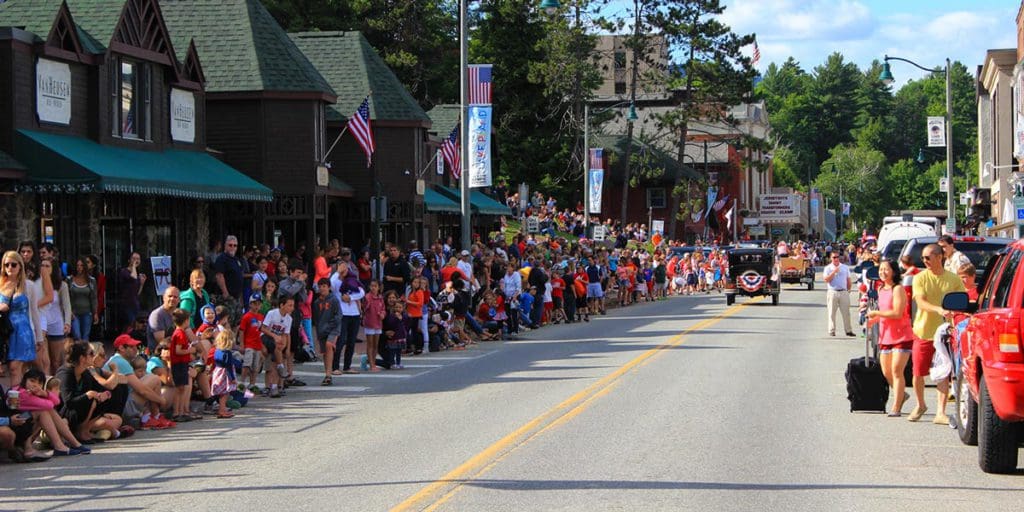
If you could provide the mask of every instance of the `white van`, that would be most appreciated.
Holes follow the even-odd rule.
[[[918,222],[899,221],[884,224],[880,230],[877,241],[877,246],[881,252],[882,258],[896,261],[899,257],[903,248],[910,239],[929,236],[936,236],[936,231],[934,226],[926,223]]]

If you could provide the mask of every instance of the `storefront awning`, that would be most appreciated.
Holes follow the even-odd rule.
[[[471,189],[470,202],[473,209],[473,213],[484,215],[502,215],[511,216],[511,211],[509,207],[497,201],[480,191],[475,189]],[[461,204],[461,195],[459,189],[448,187],[438,187],[442,193],[450,198],[457,204]]]
[[[460,205],[448,197],[438,192],[432,188],[428,187],[424,193],[424,199],[426,211],[438,213],[442,212],[451,213],[457,213],[461,212]]]
[[[51,134],[28,130],[18,130],[15,157],[28,168],[24,186],[31,190],[71,193],[84,192],[102,192],[165,196],[204,200],[272,201],[273,191],[205,152],[175,150],[157,151],[144,151],[101,145],[87,138]]]
[[[329,183],[327,189],[328,195],[335,197],[353,198],[355,195],[355,190],[353,187],[336,176],[332,174],[329,177]]]

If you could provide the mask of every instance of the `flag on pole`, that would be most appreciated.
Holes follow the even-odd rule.
[[[732,228],[734,216],[735,206],[735,202],[725,214],[727,230],[731,230]]]
[[[352,132],[360,146],[366,154],[367,158],[367,167],[370,167],[371,163],[372,155],[375,151],[375,144],[370,124],[369,101],[369,96],[367,96],[356,111],[350,118],[348,124],[348,129]]]
[[[461,177],[459,136],[460,125],[456,125],[442,144],[441,151],[444,159],[451,170],[453,178],[458,181]]]
[[[761,55],[758,44],[757,44],[756,39],[753,44],[754,48],[753,49],[753,54],[751,64],[752,66],[756,66],[760,59]]]
[[[713,210],[716,212],[720,211],[725,205],[730,197],[727,194],[726,196],[720,199],[713,204]]]
[[[468,70],[469,74],[468,92],[469,96],[469,105],[488,105],[492,104],[492,65],[487,64],[481,65],[470,65]]]
[[[603,169],[603,148],[589,148],[589,169]]]

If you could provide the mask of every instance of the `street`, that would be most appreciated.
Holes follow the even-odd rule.
[[[0,510],[424,510],[933,510],[967,505],[980,510],[1024,502],[1024,476],[985,475],[977,467],[977,448],[962,446],[949,428],[931,424],[933,406],[919,424],[874,414],[850,414],[843,375],[847,361],[863,351],[862,339],[826,336],[824,290],[784,286],[780,306],[741,297],[728,309],[721,295],[682,297],[615,310],[588,323],[546,327],[509,342],[484,343],[469,350],[409,357],[405,371],[341,376],[330,389],[318,386],[318,363],[307,363],[300,375],[310,386],[290,389],[284,400],[257,399],[232,420],[205,419],[162,432],[139,432],[134,438],[97,446],[93,454],[32,465],[0,464]]]

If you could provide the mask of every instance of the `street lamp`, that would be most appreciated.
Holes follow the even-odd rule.
[[[472,242],[470,190],[469,183],[469,173],[467,167],[470,160],[469,141],[468,104],[469,100],[468,77],[469,73],[468,56],[468,38],[467,5],[470,0],[459,0],[459,13],[460,27],[459,32],[460,54],[460,123],[461,165],[463,170],[460,181],[461,243],[462,249],[467,251]],[[561,6],[559,0],[542,0],[540,6],[549,14],[556,12]]]
[[[589,116],[590,112],[589,103],[584,102],[584,135],[583,178],[584,210],[584,236],[589,238],[590,216],[590,203],[589,174],[590,161],[589,156],[589,127],[590,129]],[[625,105],[629,104],[629,110],[626,118],[627,122],[631,124],[638,119],[634,102],[630,101],[628,102],[621,102],[599,110],[595,113],[600,114]],[[625,162],[628,177],[629,161]],[[627,147],[632,144],[632,140],[627,140]],[[624,187],[628,187],[628,183],[624,183]]]
[[[947,175],[947,230],[951,234],[955,233],[956,227],[954,204],[952,136],[952,114],[951,91],[951,61],[947,57],[944,71],[945,77],[945,115]],[[891,85],[894,81],[890,66],[889,61],[894,60],[905,62],[927,72],[935,73],[936,69],[929,69],[907,59],[885,55],[883,68],[878,78],[886,85]],[[919,159],[923,159],[923,155],[919,155]]]

